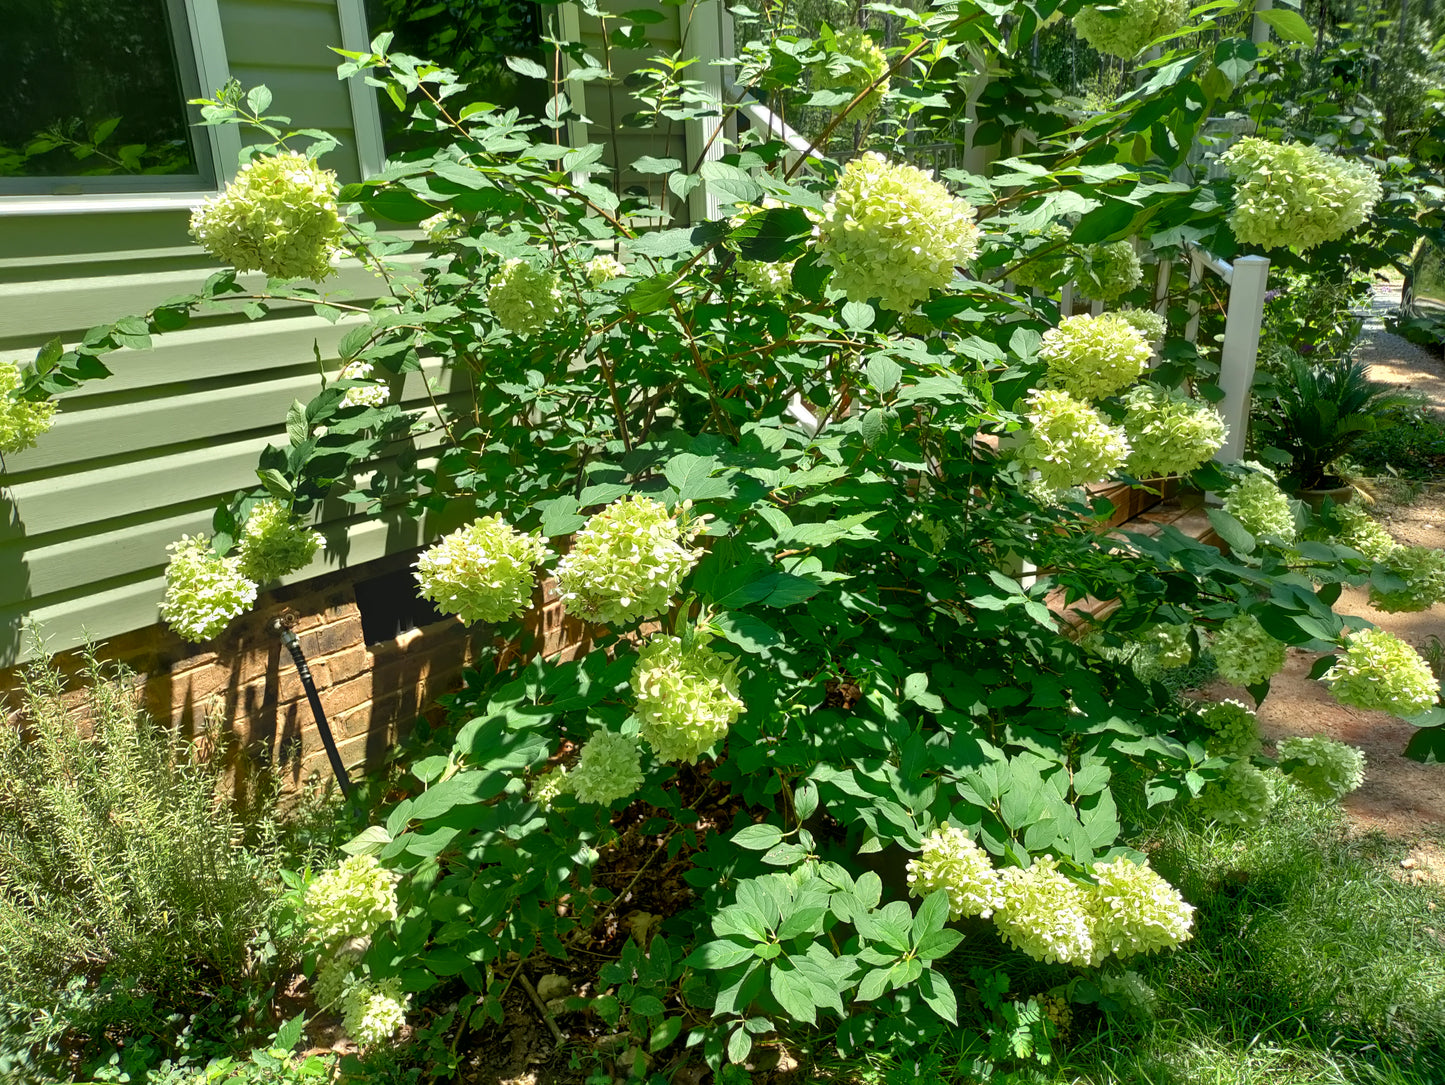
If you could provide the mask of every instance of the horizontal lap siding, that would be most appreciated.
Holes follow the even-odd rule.
[[[254,323],[234,316],[205,315],[180,332],[159,336],[152,351],[118,351],[105,359],[115,376],[60,398],[56,427],[35,448],[7,458],[0,486],[0,666],[24,658],[30,651],[20,627],[27,620],[38,625],[52,651],[152,624],[164,587],[165,546],[182,534],[208,531],[213,506],[236,489],[255,485],[256,457],[268,442],[285,444],[284,413],[292,399],[308,399],[321,387],[313,352],[319,347],[329,375],[336,373],[336,344],[347,327],[328,324],[303,306],[278,306],[267,318]],[[27,359],[53,335],[73,345],[89,327],[150,308],[171,296],[195,292],[217,266],[187,238],[187,212],[180,210],[60,215],[0,215],[0,359]],[[334,74],[341,29],[334,0],[219,0],[230,70],[246,87],[265,82],[275,94],[273,111],[290,116],[295,126],[332,129],[344,146],[322,161],[345,181],[359,175],[349,95]],[[339,553],[350,566],[417,544],[416,527],[398,516],[372,517],[341,504],[321,527],[334,551],[292,579],[336,568]],[[365,299],[380,293],[376,276],[353,265],[322,286]],[[410,374],[401,391],[403,404],[419,409],[428,402],[420,374]],[[259,288],[259,275],[242,279]]]

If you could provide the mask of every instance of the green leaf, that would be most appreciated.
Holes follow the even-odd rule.
[[[881,394],[886,394],[896,388],[903,375],[902,367],[888,357],[876,356],[869,360],[865,368],[868,379],[873,388]]]
[[[744,827],[730,839],[733,844],[744,849],[760,851],[768,850],[783,840],[784,836],[783,830],[776,826],[765,824],[757,824]]]
[[[1285,8],[1275,8],[1256,12],[1256,16],[1268,24],[1286,40],[1299,43],[1311,47],[1315,46],[1315,34],[1304,18],[1299,12]]]
[[[912,929],[912,943],[916,947],[928,936],[942,930],[948,919],[949,911],[949,901],[947,891],[940,889],[929,894],[924,900],[913,920]]]
[[[1215,47],[1214,58],[1216,68],[1236,86],[1241,83],[1253,68],[1258,56],[1258,49],[1250,40],[1242,38],[1221,40]]]
[[[864,302],[849,301],[842,306],[841,313],[844,323],[851,329],[861,331],[871,327],[875,319],[876,314],[871,305]]]
[[[520,75],[529,78],[548,80],[550,76],[547,70],[542,65],[531,59],[519,56],[509,56],[504,59],[508,68]]]
[[[661,273],[637,282],[625,292],[622,298],[623,303],[631,310],[638,313],[651,313],[667,307],[675,300],[674,277],[668,273]]]
[[[661,1016],[665,1013],[665,1008],[662,1002],[654,995],[642,994],[633,999],[629,1007],[632,1011],[649,1018]]]
[[[1411,737],[1404,750],[1404,755],[1411,760],[1427,764],[1445,764],[1445,727],[1436,726],[1418,730]]]
[[[939,972],[929,968],[919,978],[919,984],[924,1000],[941,1018],[953,1024],[957,1024],[957,1001],[949,983]]]
[[[947,955],[963,940],[963,934],[956,930],[946,928],[927,935],[920,939],[916,947],[917,957],[922,960],[932,960]]]
[[[702,944],[695,949],[687,958],[685,962],[689,967],[715,970],[731,967],[751,958],[754,952],[752,945],[743,945],[727,939],[721,939]]]
[[[672,158],[660,158],[649,155],[644,155],[633,161],[632,168],[636,173],[651,174],[668,174],[681,169],[682,164],[679,160]]]
[[[753,615],[739,612],[725,611],[715,616],[713,623],[730,642],[751,653],[760,653],[782,642],[782,637],[769,625]]]
[[[694,248],[693,228],[677,228],[646,233],[635,239],[627,242],[627,252],[631,255],[638,255],[661,259],[672,257],[688,251]]]
[[[342,851],[350,855],[365,854],[374,854],[393,841],[392,835],[385,826],[377,825],[371,825],[341,847]]]
[[[786,1012],[796,1020],[812,1025],[816,1023],[816,1003],[811,985],[797,970],[775,964],[770,971],[770,989],[774,997]]]
[[[678,492],[679,501],[698,501],[726,497],[732,494],[733,486],[727,479],[711,477],[722,465],[714,458],[685,453],[672,458],[663,468],[663,473],[669,482]]]
[[[775,262],[792,258],[800,252],[811,235],[812,225],[804,210],[794,207],[769,208],[749,216],[729,234],[733,243],[738,245],[740,259],[755,261]]]
[[[1209,521],[1221,538],[1232,550],[1244,553],[1252,553],[1256,546],[1255,538],[1236,517],[1221,508],[1208,508],[1207,513]]]
[[[289,441],[294,446],[298,446],[304,443],[309,436],[309,425],[306,415],[306,404],[299,399],[293,401],[287,413],[286,424]]]
[[[727,1045],[727,1054],[729,1062],[733,1064],[741,1064],[745,1062],[751,1051],[753,1043],[751,1037],[745,1029],[740,1027],[733,1032],[729,1038]]]
[[[258,85],[250,90],[247,95],[247,104],[252,113],[259,115],[264,113],[272,103],[273,97],[271,91],[264,85]],[[288,1048],[293,1045],[286,1045]]]
[[[654,1053],[670,1045],[680,1034],[684,1024],[684,1019],[680,1017],[672,1017],[665,1020],[653,1030],[649,1043],[649,1051]]]

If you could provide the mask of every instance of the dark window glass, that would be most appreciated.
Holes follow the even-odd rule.
[[[208,147],[189,125],[187,99],[197,96],[193,51],[179,0],[0,0],[0,22],[6,47],[5,94],[0,109],[0,179],[0,191],[15,193],[117,191],[210,186],[208,154],[197,154],[197,146]]]

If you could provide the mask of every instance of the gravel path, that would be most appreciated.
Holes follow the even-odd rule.
[[[1383,317],[1400,303],[1400,283],[1384,283],[1377,285],[1371,314],[1367,317],[1358,349],[1358,355],[1370,364],[1370,378],[1418,392],[1426,396],[1435,409],[1445,411],[1445,361],[1403,338],[1385,331]]]

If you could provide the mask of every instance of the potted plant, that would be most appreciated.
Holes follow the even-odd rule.
[[[1344,456],[1362,436],[1396,423],[1402,410],[1412,405],[1413,398],[1367,377],[1368,365],[1356,357],[1316,364],[1294,354],[1284,358],[1284,367],[1273,399],[1265,402],[1259,423],[1263,439],[1292,457],[1286,480],[1300,497],[1317,510],[1327,495],[1338,501],[1348,498],[1350,489],[1341,477],[1330,473],[1332,464]]]

